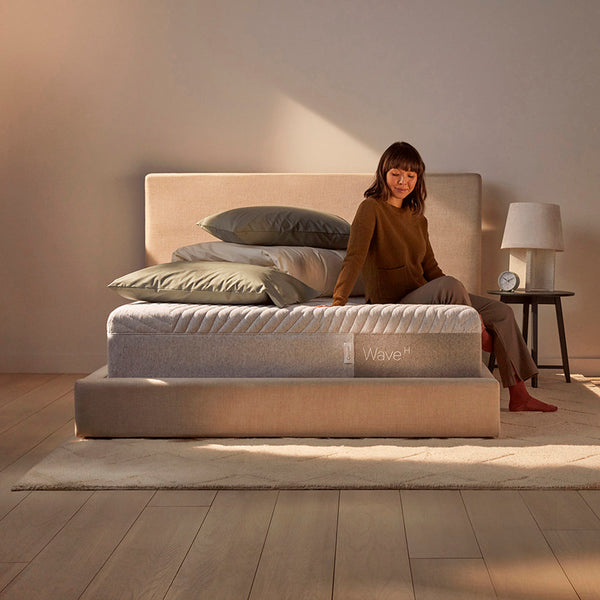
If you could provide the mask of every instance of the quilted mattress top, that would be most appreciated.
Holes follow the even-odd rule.
[[[471,307],[461,305],[349,304],[345,306],[319,306],[314,302],[281,308],[263,305],[209,305],[135,302],[118,307],[109,316],[107,324],[107,335],[124,334],[216,334],[220,333],[249,334],[372,333],[390,334],[405,333],[481,333],[480,315]]]

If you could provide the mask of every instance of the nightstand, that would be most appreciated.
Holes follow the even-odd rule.
[[[562,309],[561,297],[574,296],[574,292],[557,290],[551,291],[527,291],[519,290],[508,292],[497,290],[488,290],[488,294],[499,295],[502,302],[509,304],[521,304],[523,309],[522,333],[526,343],[528,339],[529,319],[530,308],[532,315],[532,338],[531,353],[534,361],[539,369],[560,367],[560,365],[538,365],[538,305],[543,304],[553,304],[555,308],[562,360],[562,368],[565,376],[566,382],[570,383],[570,375]],[[489,360],[488,366],[491,372],[495,366],[495,357],[492,352]],[[532,386],[537,388],[537,375],[532,378]]]

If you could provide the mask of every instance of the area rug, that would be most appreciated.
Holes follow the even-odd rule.
[[[507,396],[504,390],[501,399],[502,436],[497,439],[182,439],[159,440],[155,439],[71,440],[55,450],[24,476],[13,489],[22,490],[173,489],[600,489],[600,389],[586,377],[575,375],[571,383],[566,383],[562,375],[546,372],[540,376],[540,387],[533,392],[539,399],[559,405],[556,413],[510,413],[507,409]]]

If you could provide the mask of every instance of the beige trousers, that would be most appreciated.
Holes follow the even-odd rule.
[[[443,276],[429,282],[405,296],[400,302],[410,304],[457,304],[473,306],[480,315],[485,326],[492,335],[494,353],[497,359],[500,376],[504,387],[508,387],[517,383],[516,376],[524,381],[537,374],[538,370],[515,320],[513,311],[509,306],[501,302],[490,298],[469,294],[461,282],[450,276]]]

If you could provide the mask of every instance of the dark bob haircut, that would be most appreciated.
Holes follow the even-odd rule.
[[[373,184],[364,193],[365,198],[372,197],[385,201],[389,199],[391,193],[386,182],[386,177],[389,170],[396,169],[415,172],[417,176],[417,182],[413,191],[404,199],[403,206],[409,207],[413,213],[422,215],[427,194],[424,177],[425,165],[418,151],[411,145],[405,142],[395,142],[385,150],[379,161]]]

